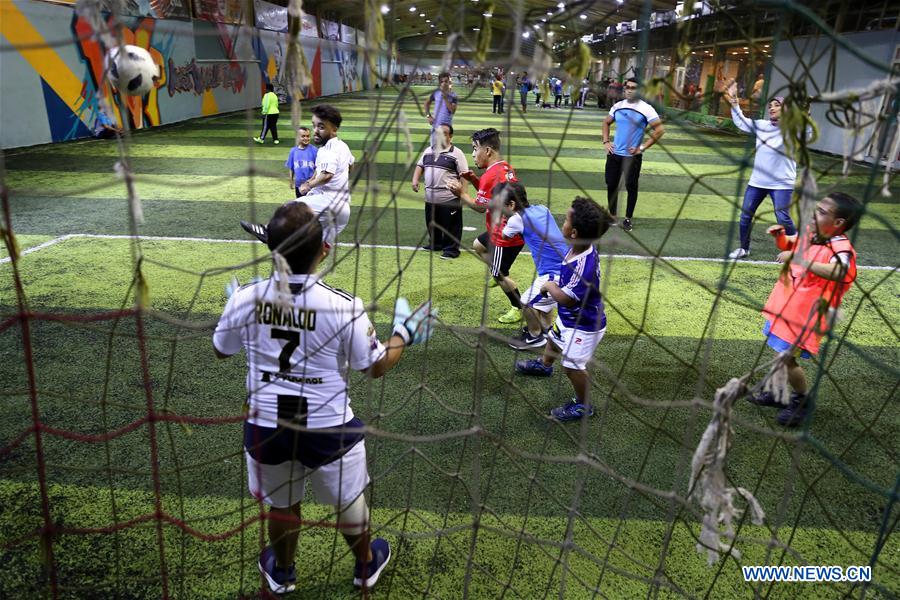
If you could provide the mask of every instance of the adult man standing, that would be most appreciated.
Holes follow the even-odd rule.
[[[231,294],[212,338],[216,357],[225,358],[246,350],[248,395],[243,437],[250,493],[270,507],[266,516],[269,544],[260,554],[258,565],[272,593],[285,594],[296,588],[295,556],[300,528],[300,510],[308,480],[318,502],[335,506],[336,524],[356,558],[353,583],[358,587],[372,588],[392,556],[389,543],[381,537],[370,542],[368,508],[364,494],[368,481],[363,422],[353,415],[348,394],[348,373],[351,368],[379,379],[397,364],[406,346],[426,340],[432,332],[432,320],[427,303],[411,313],[405,299],[398,300],[393,333],[385,343],[379,342],[361,299],[322,283],[314,271],[328,253],[317,217],[303,201],[294,201],[279,207],[267,226],[269,248],[287,263],[290,272],[276,271],[271,278],[239,288]]]
[[[440,127],[442,135],[439,139],[447,141],[444,146],[437,145],[426,148],[415,169],[412,181],[412,190],[418,193],[421,178],[425,178],[425,214],[429,240],[426,250],[442,251],[440,258],[446,260],[456,259],[460,254],[459,247],[463,225],[463,217],[458,196],[448,188],[447,182],[451,180],[458,181],[461,176],[477,185],[478,179],[469,168],[464,151],[452,144],[453,134],[453,126],[445,124]]]
[[[663,125],[655,109],[648,103],[638,98],[638,80],[630,77],[626,82],[624,88],[625,98],[612,106],[603,124],[603,141],[607,154],[605,169],[605,180],[607,187],[609,212],[615,218],[617,211],[618,192],[624,179],[627,195],[627,204],[626,217],[622,223],[624,231],[632,231],[632,220],[638,196],[638,182],[641,169],[643,153],[660,139],[664,133]],[[615,142],[610,141],[610,126],[616,124]],[[644,143],[644,133],[649,124],[652,129],[649,139]]]
[[[439,85],[438,89],[431,93],[425,103],[424,108],[429,124],[431,124],[433,129],[446,124],[452,125],[453,118],[458,106],[458,97],[452,90],[452,84],[450,78],[450,74],[446,72],[442,72],[439,76]]]

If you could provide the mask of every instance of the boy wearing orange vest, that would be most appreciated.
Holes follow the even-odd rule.
[[[773,225],[766,231],[775,238],[775,245],[782,251],[776,259],[780,263],[789,263],[788,268],[775,284],[762,312],[767,319],[763,332],[767,337],[767,344],[777,352],[791,351],[787,364],[789,382],[793,391],[789,406],[778,412],[777,420],[783,426],[794,427],[802,423],[813,410],[813,400],[807,397],[807,384],[803,367],[796,361],[797,357],[808,358],[818,353],[820,340],[834,323],[834,317],[843,297],[857,276],[856,253],[846,233],[857,223],[863,211],[863,206],[858,200],[844,193],[832,192],[816,204],[814,219],[803,238],[798,239],[798,235],[785,235],[783,225]],[[772,394],[764,392],[748,398],[752,403],[763,406],[778,406]]]

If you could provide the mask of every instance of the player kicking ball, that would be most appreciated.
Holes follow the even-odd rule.
[[[575,397],[567,403],[550,411],[551,417],[561,422],[573,421],[594,415],[590,397],[590,378],[587,367],[596,347],[604,336],[606,329],[606,317],[600,287],[600,257],[593,243],[605,234],[613,220],[609,212],[588,198],[576,197],[568,211],[562,231],[565,240],[572,244],[562,264],[559,282],[552,280],[541,285],[541,292],[550,296],[558,304],[558,315],[542,357],[515,362],[516,372],[525,375],[548,377],[553,374],[553,364],[558,356],[562,356],[562,365],[574,389]]]
[[[356,559],[352,583],[364,589],[374,586],[392,556],[389,542],[381,538],[370,541],[369,512],[364,493],[369,483],[363,422],[354,416],[348,394],[348,370],[353,369],[379,379],[398,363],[406,346],[426,341],[434,329],[429,303],[411,312],[405,299],[397,299],[392,336],[384,343],[378,340],[362,300],[325,284],[314,271],[329,252],[322,240],[322,228],[313,211],[303,202],[292,202],[279,207],[267,225],[269,249],[282,256],[290,268],[287,274],[276,271],[271,278],[241,287],[231,294],[212,338],[216,356],[223,359],[246,350],[248,395],[243,436],[250,494],[269,507],[266,519],[269,543],[259,555],[259,569],[273,594],[289,593],[296,588],[295,556],[300,529],[301,506],[308,480],[318,502],[335,506],[336,524]]]
[[[334,245],[339,234],[349,224],[350,212],[350,198],[349,171],[355,160],[346,143],[337,136],[342,122],[341,113],[331,105],[322,104],[312,107],[313,139],[319,148],[315,158],[315,170],[312,177],[298,185],[297,193],[314,212],[322,224],[324,241],[329,247]],[[268,234],[265,225],[241,221],[241,226],[263,243],[267,243]]]

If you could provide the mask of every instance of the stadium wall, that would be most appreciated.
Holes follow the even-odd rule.
[[[265,81],[270,79],[285,100],[286,78],[283,67],[289,35],[285,32],[248,28],[235,24],[183,19],[157,19],[150,17],[122,17],[124,42],[146,48],[162,68],[158,85],[145,98],[117,97],[104,78],[103,53],[92,35],[92,27],[70,7],[31,0],[3,0],[0,4],[0,37],[7,50],[0,53],[0,148],[13,148],[91,136],[103,100],[121,126],[126,120],[133,130],[259,106]],[[316,29],[299,37],[309,70],[309,82],[302,90],[304,97],[311,98],[367,89],[374,83],[356,44],[325,37]]]
[[[821,91],[839,90],[869,87],[874,81],[887,78],[890,72],[874,67],[825,36],[795,38],[778,44],[774,57],[775,66],[772,70],[772,79],[769,85],[770,94],[787,88],[788,82],[786,74],[804,83],[810,96],[816,95]],[[862,128],[855,140],[848,137],[850,130],[831,124],[826,117],[827,106],[815,103],[811,110],[811,115],[819,125],[820,137],[811,147],[818,150],[840,155],[853,143],[861,149],[854,159],[870,162],[876,161],[870,146],[875,125]],[[850,46],[858,49],[860,53],[889,65],[900,58],[896,54],[900,48],[900,32],[893,30],[876,31],[841,34],[841,38]],[[864,111],[873,114],[881,109],[883,96],[867,102]],[[830,73],[832,52],[834,56],[834,72]],[[805,77],[801,80],[795,78],[801,74]],[[899,155],[894,162],[900,163]]]

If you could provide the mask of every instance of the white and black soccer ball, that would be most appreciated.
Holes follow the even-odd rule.
[[[154,79],[159,77],[159,71],[149,52],[143,48],[132,45],[125,45],[120,53],[120,47],[112,47],[106,55],[106,68],[107,76],[111,84],[122,93],[132,96],[144,96],[150,91],[154,84]]]

